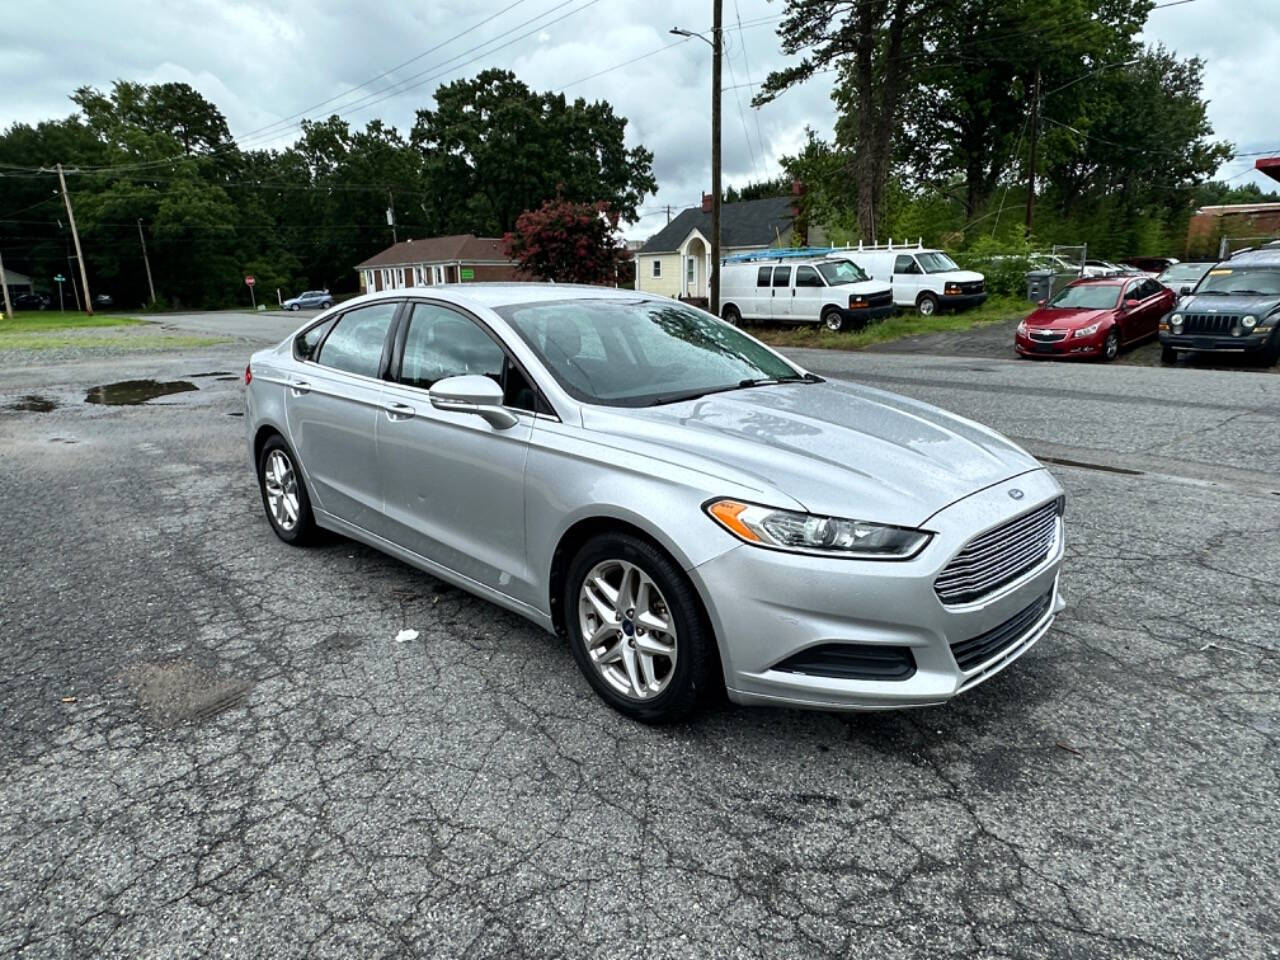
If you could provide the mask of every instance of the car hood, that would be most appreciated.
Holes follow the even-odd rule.
[[[953,270],[926,275],[928,276],[941,278],[945,281],[960,283],[966,283],[980,281],[984,281],[985,277],[982,273],[969,270]]]
[[[1114,311],[1107,309],[1073,308],[1065,309],[1056,309],[1040,308],[1028,316],[1025,321],[1028,326],[1042,326],[1069,329],[1079,328],[1110,317]]]
[[[584,426],[626,441],[631,449],[694,466],[703,471],[773,490],[811,512],[916,527],[944,507],[979,490],[1040,466],[1034,458],[990,429],[920,402],[868,387],[829,381],[820,383],[771,385],[710,395],[694,400],[648,408],[584,407]]]
[[[1261,317],[1280,307],[1280,297],[1272,295],[1211,295],[1183,297],[1177,305],[1177,311],[1193,313],[1214,313],[1226,315],[1242,315],[1251,314]]]

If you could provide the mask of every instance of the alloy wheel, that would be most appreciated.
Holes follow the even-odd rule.
[[[291,532],[299,523],[300,509],[296,473],[287,455],[280,449],[271,450],[264,467],[263,479],[268,507],[275,522],[284,532]]]
[[[596,564],[585,577],[579,591],[579,630],[589,660],[600,677],[620,695],[632,700],[650,700],[663,692],[672,681],[678,654],[677,633],[672,612],[657,585],[640,567],[623,560],[611,559]]]

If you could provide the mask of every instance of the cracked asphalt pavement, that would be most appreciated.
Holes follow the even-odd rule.
[[[1277,583],[1280,578],[1280,379],[1261,373],[1040,364],[921,355],[800,353],[811,369],[916,396],[992,424],[1045,458],[1068,490],[1067,609],[1048,636],[1007,671],[942,708],[841,716],[718,704],[683,726],[646,729],[611,712],[590,692],[563,643],[511,615],[349,540],[298,551],[276,540],[266,523],[244,447],[239,374],[256,337],[274,339],[299,318],[228,320],[233,343],[189,352],[7,366],[0,380],[0,957],[706,957],[1247,958],[1280,956],[1280,715]],[[84,403],[90,387],[141,378],[190,381],[200,388],[120,408]],[[179,329],[220,328],[218,319],[197,318]]]

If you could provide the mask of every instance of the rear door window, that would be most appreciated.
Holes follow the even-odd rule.
[[[350,310],[341,316],[329,336],[323,340],[317,361],[326,366],[349,373],[375,378],[379,376],[384,349],[391,324],[399,305],[399,301],[385,301]]]

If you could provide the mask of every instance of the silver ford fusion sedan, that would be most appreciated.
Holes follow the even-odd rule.
[[[641,721],[681,718],[721,682],[734,702],[832,709],[872,709],[938,704],[996,674],[1037,642],[1062,608],[1063,491],[1033,457],[983,426],[907,398],[810,374],[743,332],[681,302],[630,291],[534,284],[464,284],[383,292],[355,299],[326,312],[277,347],[254,354],[245,375],[248,440],[268,519],[280,539],[302,545],[323,528],[362,541],[563,635],[591,687],[614,708]]]

